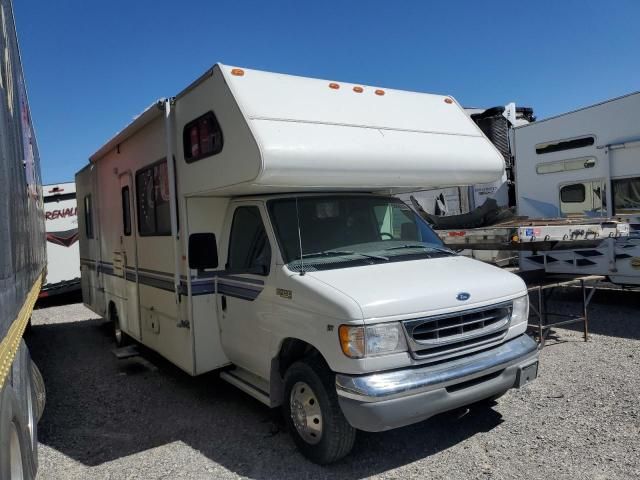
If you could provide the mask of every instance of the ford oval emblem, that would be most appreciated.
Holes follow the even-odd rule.
[[[470,294],[466,292],[461,292],[456,296],[457,300],[461,301],[465,301],[469,299],[470,298]]]

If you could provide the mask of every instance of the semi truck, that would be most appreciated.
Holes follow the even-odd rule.
[[[47,245],[47,280],[41,290],[39,297],[43,298],[80,291],[80,275],[79,252],[77,221],[77,209],[75,189],[75,182],[45,185],[43,189],[45,212],[45,221]]]
[[[44,212],[38,150],[33,128],[19,52],[11,0],[0,0],[2,34],[0,38],[0,47],[4,53],[0,59],[0,75],[2,87],[0,91],[0,202],[0,478],[13,480],[34,479],[37,471],[37,422],[44,407],[44,385],[23,338],[45,274],[46,262]]]
[[[324,464],[338,460],[350,452],[358,430],[378,432],[418,422],[439,413],[497,397],[536,378],[538,369],[538,345],[525,333],[528,317],[528,289],[518,276],[482,262],[460,256],[445,247],[426,222],[393,194],[418,188],[493,182],[505,173],[502,156],[452,97],[285,75],[217,64],[176,96],[157,101],[100,148],[76,175],[83,301],[90,309],[112,321],[114,337],[119,346],[134,340],[156,351],[192,376],[218,370],[220,377],[271,408],[279,407],[299,450],[314,462]]]

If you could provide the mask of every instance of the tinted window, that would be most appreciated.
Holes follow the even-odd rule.
[[[636,214],[640,213],[640,177],[630,178],[614,180],[612,181],[614,206],[614,214]]]
[[[130,187],[126,186],[121,189],[122,210],[123,232],[125,236],[131,236],[131,226],[130,203],[130,193],[129,188]]]
[[[223,142],[222,132],[218,122],[213,112],[209,112],[204,115],[192,121],[185,126],[183,132],[183,140],[184,156],[187,163],[193,162],[203,158],[217,154],[222,150]]]
[[[91,195],[84,196],[84,212],[85,230],[86,238],[90,239],[94,238],[93,231],[92,206]]]
[[[584,184],[575,184],[562,187],[560,193],[561,197],[561,201],[565,203],[581,203],[585,201],[586,193]]]
[[[159,236],[171,234],[169,182],[168,181],[167,164],[166,160],[164,160],[141,170],[136,173],[136,188],[138,219],[138,230],[141,236]]]
[[[239,207],[235,211],[231,229],[227,269],[238,273],[243,272],[265,275],[269,273],[271,258],[271,250],[263,222],[258,207]]]
[[[588,136],[574,139],[558,141],[541,144],[536,145],[536,154],[544,154],[561,151],[585,147],[593,145],[596,139],[592,136]]]

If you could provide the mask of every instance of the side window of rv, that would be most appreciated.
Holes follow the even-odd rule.
[[[90,239],[94,239],[93,228],[93,217],[91,195],[84,196],[84,214],[85,230],[86,238]]]
[[[187,163],[191,163],[206,157],[214,155],[220,152],[223,146],[223,138],[220,126],[213,112],[210,111],[185,125],[183,132],[183,141],[184,157]]]
[[[634,178],[629,178],[613,180],[612,185],[613,192],[614,214],[640,214],[640,177],[636,177]]]
[[[138,231],[141,236],[167,236],[171,234],[169,182],[168,183],[167,163],[165,159],[150,166],[140,170],[136,174],[136,194],[138,217]]]
[[[582,137],[572,139],[561,140],[537,144],[535,148],[538,155],[562,151],[586,147],[594,145],[595,141],[595,137],[591,136],[586,136]]]
[[[263,275],[268,275],[271,262],[271,249],[264,225],[258,207],[240,207],[235,210],[233,218],[229,242],[228,259],[226,269],[238,273],[251,273]]]
[[[575,215],[584,216],[603,216],[606,208],[606,194],[603,182],[598,180],[565,185],[560,188],[560,208],[562,215],[567,216]]]
[[[124,186],[121,190],[123,228],[123,232],[125,236],[131,236],[131,228],[130,191],[129,186]]]

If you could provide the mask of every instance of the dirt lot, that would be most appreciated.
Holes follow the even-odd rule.
[[[625,292],[598,292],[591,310],[592,341],[584,344],[578,331],[559,329],[541,353],[540,378],[525,388],[503,396],[495,407],[445,414],[413,426],[380,434],[359,434],[353,454],[334,466],[319,468],[299,455],[276,413],[212,375],[191,378],[151,352],[126,360],[117,360],[111,352],[113,346],[107,325],[80,304],[44,307],[34,313],[32,331],[28,339],[32,355],[44,374],[48,394],[46,410],[39,426],[40,446],[39,480],[103,479],[318,478],[482,478],[583,479],[640,478],[640,294]],[[578,296],[566,291],[557,307],[563,309],[578,308]]]

